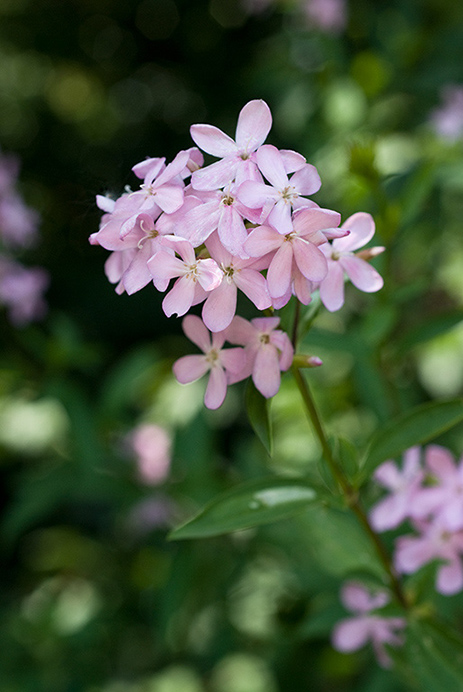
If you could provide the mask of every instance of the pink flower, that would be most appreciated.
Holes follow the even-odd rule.
[[[136,456],[138,471],[140,477],[143,482],[150,485],[159,485],[166,479],[169,473],[171,458],[171,439],[166,430],[158,425],[148,423],[144,423],[137,426],[131,433],[128,440],[131,447]]]
[[[463,456],[457,466],[451,452],[443,447],[435,445],[429,445],[426,449],[425,460],[426,466],[437,485],[423,488],[420,497],[422,507],[421,516],[432,514],[450,531],[463,530]]]
[[[265,220],[266,225],[270,225],[283,235],[291,233],[292,229],[291,216],[291,209],[314,204],[302,198],[301,195],[310,195],[314,193],[320,188],[321,182],[315,167],[307,163],[295,173],[289,181],[283,157],[277,148],[272,145],[264,145],[259,148],[256,154],[256,159],[259,169],[272,186],[256,181],[249,181],[243,182],[238,191],[238,197],[245,206],[252,208],[262,208],[263,210],[261,222]]]
[[[384,667],[389,667],[391,662],[384,645],[394,646],[402,644],[403,639],[396,631],[404,628],[406,624],[405,619],[400,617],[383,617],[372,612],[385,606],[389,601],[388,595],[382,591],[372,596],[363,585],[355,583],[349,583],[342,587],[341,599],[345,607],[356,615],[342,621],[335,626],[332,636],[332,643],[334,648],[342,652],[352,652],[362,647],[371,640],[378,662]]]
[[[294,214],[291,232],[283,235],[269,226],[260,226],[253,230],[249,235],[244,245],[244,249],[251,257],[259,257],[271,252],[275,253],[269,264],[267,278],[269,293],[274,299],[285,295],[290,289],[291,283],[295,278],[295,273],[299,272],[307,279],[314,282],[322,281],[327,271],[327,261],[325,256],[318,246],[327,242],[326,232],[331,234],[335,231],[334,227],[339,224],[340,216],[334,211],[317,208],[305,208]]]
[[[329,33],[338,34],[344,30],[347,22],[346,0],[305,0],[305,11],[309,24],[315,28]]]
[[[214,259],[197,259],[193,247],[187,240],[171,235],[163,237],[162,241],[163,247],[147,262],[155,284],[179,277],[173,287],[163,300],[162,306],[165,313],[168,317],[175,313],[179,316],[183,315],[194,305],[205,299],[207,292],[212,290],[220,284],[223,275]],[[171,250],[180,255],[180,259],[171,254]]]
[[[217,263],[223,274],[222,282],[209,292],[202,310],[202,317],[207,328],[214,332],[220,331],[228,327],[232,320],[236,310],[238,288],[252,301],[259,310],[263,310],[271,306],[271,301],[264,276],[254,267],[256,260],[252,259],[244,259],[234,256],[224,248],[219,239],[218,235],[215,233],[207,239],[206,246],[211,256]]]
[[[332,243],[326,245],[321,248],[328,260],[328,271],[326,276],[320,283],[320,297],[326,308],[330,311],[335,311],[341,308],[344,302],[344,272],[358,289],[365,292],[375,292],[381,289],[383,285],[383,279],[375,269],[361,257],[362,253],[367,258],[372,257],[384,251],[385,247],[377,247],[369,249],[356,256],[353,251],[365,245],[374,236],[375,226],[372,215],[362,212],[358,212],[350,217],[342,224],[341,228],[351,231],[349,235],[341,238],[334,239]]]
[[[443,102],[442,106],[434,110],[431,114],[430,120],[437,134],[451,142],[458,140],[463,136],[463,86],[459,85],[446,85],[443,89],[441,94]]]
[[[0,255],[0,302],[8,309],[8,316],[13,325],[20,327],[43,318],[47,311],[47,304],[42,296],[48,287],[50,279],[48,273],[42,267],[26,267],[4,255]]]
[[[182,325],[185,335],[202,350],[204,355],[191,355],[182,357],[173,364],[173,371],[176,378],[182,385],[195,381],[208,372],[210,373],[204,399],[205,406],[210,409],[216,409],[220,407],[225,399],[227,388],[227,373],[237,373],[242,369],[246,361],[246,357],[243,348],[222,349],[225,339],[225,332],[219,332],[212,334],[212,341],[210,334],[200,318],[194,315],[188,315],[183,320]]]
[[[279,390],[281,377],[279,372],[288,370],[292,363],[294,352],[291,342],[286,333],[281,330],[277,329],[280,321],[279,317],[261,318],[255,318],[250,322],[236,315],[225,332],[228,341],[245,346],[248,358],[247,362],[231,381],[235,382],[252,374],[254,384],[264,397],[269,398],[274,396]]]
[[[463,589],[463,565],[462,561],[463,545],[463,531],[450,532],[438,517],[426,522],[414,522],[414,526],[422,533],[418,536],[408,535],[399,537],[396,542],[394,561],[397,570],[406,574],[414,573],[423,566],[433,560],[440,559],[446,562],[437,569],[436,590],[445,595],[451,595],[457,593]]]
[[[380,532],[395,528],[407,518],[416,516],[414,507],[419,505],[419,493],[424,477],[424,473],[420,465],[420,447],[413,447],[405,452],[402,473],[393,461],[387,461],[380,465],[375,472],[374,477],[377,482],[391,491],[387,497],[379,501],[371,511],[370,517],[373,528]]]
[[[221,160],[193,173],[192,178],[192,184],[195,189],[202,190],[214,190],[225,186],[235,179],[238,185],[243,180],[256,178],[257,168],[251,156],[254,151],[264,142],[271,128],[272,118],[268,105],[263,100],[252,100],[245,105],[239,115],[236,131],[236,141],[214,126],[205,124],[194,124],[190,129],[191,136],[195,143],[204,151],[221,159]]]

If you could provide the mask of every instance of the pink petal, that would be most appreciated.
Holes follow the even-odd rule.
[[[293,246],[294,257],[297,265],[302,274],[308,279],[317,283],[323,280],[327,274],[328,268],[327,261],[323,253],[312,243],[301,238],[295,237],[292,244]]]
[[[235,316],[226,331],[226,338],[230,343],[242,345],[244,346],[251,343],[256,340],[257,332],[256,328],[247,320],[239,316]]]
[[[268,294],[267,282],[263,275],[252,269],[244,268],[234,274],[234,281],[236,285],[254,304],[259,310],[263,310],[269,308],[272,303],[269,293]]]
[[[356,617],[354,618],[347,618],[336,625],[332,634],[332,644],[335,649],[341,652],[352,652],[362,647],[370,640],[369,617]]]
[[[206,326],[213,332],[218,332],[224,330],[231,322],[236,311],[237,289],[234,283],[229,283],[224,277],[220,286],[210,292],[203,307],[202,313],[202,317]]]
[[[291,242],[284,242],[276,253],[270,264],[267,274],[267,281],[269,294],[273,297],[279,297],[285,294],[291,283],[291,275],[293,256],[293,248]]]
[[[200,348],[206,354],[211,348],[211,338],[209,332],[200,318],[195,315],[187,315],[182,322],[182,327],[187,338]]]
[[[453,454],[443,447],[436,445],[430,445],[426,448],[425,457],[425,462],[427,467],[431,473],[441,480],[449,480],[456,476],[456,468]]]
[[[402,482],[402,476],[395,462],[390,460],[383,463],[374,471],[374,480],[384,487],[394,490],[400,487]]]
[[[191,280],[184,276],[177,280],[173,287],[165,297],[162,303],[163,310],[167,317],[171,316],[175,313],[179,316],[183,315],[189,310],[193,303],[195,288],[195,283]]]
[[[206,246],[208,251],[210,255],[219,265],[223,263],[223,266],[229,266],[232,262],[233,255],[224,247],[219,238],[217,233],[213,232],[207,239]],[[218,215],[219,217],[220,212],[219,210]]]
[[[217,365],[211,369],[209,379],[206,390],[204,399],[204,403],[207,408],[214,410],[220,407],[225,399],[227,388],[227,379],[224,371],[221,367]]]
[[[370,519],[373,526],[378,532],[386,531],[395,528],[404,521],[408,515],[409,503],[409,497],[405,494],[398,494],[389,496],[378,502],[373,508],[370,514]]]
[[[212,258],[206,259],[197,261],[197,281],[205,291],[211,291],[217,288],[221,284],[223,277],[223,272]]]
[[[115,200],[105,195],[96,195],[96,203],[99,209],[105,212],[110,213],[114,212],[115,204]]]
[[[340,221],[340,214],[331,210],[314,207],[304,207],[296,212],[293,217],[293,226],[298,235],[302,236],[306,236],[317,231],[325,229],[331,229],[337,227]]]
[[[223,159],[196,171],[192,174],[191,181],[192,186],[195,190],[204,191],[214,190],[225,187],[228,183],[234,179],[239,158],[235,155],[230,155]]]
[[[237,147],[232,138],[227,135],[217,127],[207,124],[196,124],[191,126],[190,133],[193,140],[199,148],[208,153],[219,158],[223,158],[237,152]]]
[[[235,374],[241,371],[246,366],[247,358],[246,354],[243,348],[238,347],[236,348],[223,349],[220,354],[220,360],[224,368],[231,373]]]
[[[334,246],[337,252],[351,252],[365,245],[373,237],[375,230],[375,224],[373,218],[370,214],[363,212],[357,212],[351,216],[342,224],[342,228],[350,230],[350,234],[342,239],[336,240]]]
[[[182,229],[184,235],[191,243],[195,248],[205,242],[208,238],[217,228],[220,216],[220,211],[219,200],[215,200],[204,204],[197,205],[186,214],[183,220]]]
[[[289,174],[299,170],[306,164],[306,158],[302,155],[292,150],[280,150],[280,154],[282,158],[286,173]]]
[[[384,592],[379,592],[373,595],[361,584],[351,582],[343,585],[341,592],[341,600],[344,606],[352,612],[365,613],[377,608],[381,608],[389,602],[389,596]]]
[[[446,565],[440,567],[437,574],[436,590],[445,595],[452,595],[457,593],[463,589],[463,573],[462,564],[459,558],[455,557],[450,564]]]
[[[366,292],[375,292],[381,289],[384,283],[380,274],[367,262],[353,255],[341,255],[338,261],[341,265],[353,284],[360,290]]]
[[[165,213],[169,214],[175,212],[182,206],[184,197],[183,188],[176,185],[169,185],[165,184],[157,190],[155,195],[157,204]]]
[[[261,257],[266,254],[275,250],[281,246],[285,242],[285,238],[274,229],[268,226],[260,226],[251,231],[246,240],[243,247],[246,253],[253,257]]]
[[[210,369],[210,364],[203,355],[187,355],[174,362],[173,369],[174,374],[179,383],[186,384],[193,382],[203,376]]]
[[[152,280],[152,276],[147,264],[148,261],[153,254],[152,242],[146,240],[142,248],[142,249],[137,252],[130,265],[124,273],[123,279],[126,292],[130,295],[140,290]]]
[[[425,564],[437,556],[435,547],[429,538],[425,537],[418,537],[404,536],[398,538],[396,542],[396,550],[394,558],[394,563],[397,569],[401,572],[408,574],[412,573],[416,571]]]
[[[258,166],[263,175],[271,184],[279,190],[284,189],[288,184],[288,178],[282,157],[278,149],[272,145],[263,145],[258,150],[256,154],[256,158]]]
[[[321,185],[320,177],[314,165],[307,164],[299,170],[291,177],[290,184],[296,188],[299,194],[304,195],[312,195],[320,189]]]
[[[253,382],[262,395],[267,398],[273,397],[278,392],[280,385],[280,370],[278,358],[278,353],[275,347],[270,344],[264,344],[258,349],[255,360],[252,375]]]
[[[338,261],[328,261],[328,273],[320,285],[320,298],[327,309],[331,312],[339,310],[342,306],[344,302],[344,275],[343,270]]]
[[[152,180],[157,176],[163,167],[165,162],[165,158],[159,158],[154,157],[148,158],[132,167],[132,171],[137,177],[141,179],[145,179],[149,177]]]
[[[245,105],[239,114],[236,132],[236,142],[241,152],[251,153],[264,142],[271,128],[272,122],[272,118],[270,110],[267,104],[262,100],[252,100]]]
[[[238,199],[246,206],[252,209],[260,209],[270,200],[276,200],[279,198],[278,193],[274,188],[261,182],[249,180],[242,183],[239,188],[237,194]]]
[[[154,280],[169,280],[183,275],[185,271],[185,263],[181,260],[168,253],[160,249],[155,255],[148,260],[147,265]]]
[[[267,217],[266,222],[276,229],[280,234],[285,235],[294,232],[291,215],[291,204],[287,201],[283,199],[279,199]]]
[[[220,240],[226,249],[233,255],[241,256],[243,253],[243,246],[248,237],[248,233],[241,216],[232,205],[222,205],[222,211],[218,225],[218,233]]]
[[[292,364],[294,354],[294,350],[287,334],[281,330],[274,330],[270,336],[270,343],[274,346],[276,346],[279,352],[279,367],[281,371],[285,371],[289,369]]]

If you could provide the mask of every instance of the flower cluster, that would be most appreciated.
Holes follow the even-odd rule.
[[[378,611],[388,604],[389,600],[388,594],[382,591],[372,594],[360,583],[350,582],[344,585],[341,591],[341,600],[346,609],[355,614],[339,622],[335,627],[332,634],[332,644],[336,650],[346,653],[354,651],[371,642],[378,662],[384,667],[389,667],[391,662],[384,645],[393,646],[401,645],[403,641],[399,631],[405,627],[406,623],[405,618],[385,616]]]
[[[394,561],[397,571],[406,574],[412,574],[431,561],[440,561],[437,571],[436,590],[445,595],[455,594],[463,589],[463,458],[456,465],[452,453],[440,446],[430,445],[423,451],[424,465],[421,461],[421,450],[416,447],[409,449],[404,456],[403,467],[400,471],[393,461],[387,461],[375,471],[375,480],[388,490],[389,494],[374,506],[371,513],[371,524],[378,532],[396,528],[405,520],[409,520],[416,533],[396,538]]]
[[[17,190],[17,180],[19,172],[19,161],[15,156],[0,154],[0,303],[6,307],[10,321],[16,326],[21,326],[43,317],[47,309],[43,295],[50,281],[47,272],[39,267],[26,267],[16,259],[17,253],[33,245],[38,240],[38,226],[39,218],[37,212],[26,205]]]
[[[271,128],[272,118],[268,105],[263,100],[252,100],[240,111],[234,140],[213,125],[198,124],[191,126],[191,136],[197,146],[179,152],[167,166],[164,158],[148,158],[131,169],[142,182],[138,190],[125,192],[116,200],[98,195],[97,204],[104,212],[99,231],[90,236],[90,242],[112,251],[105,265],[106,275],[119,292],[134,293],[151,282],[161,293],[168,290],[161,305],[165,314],[183,316],[195,305],[202,304],[202,322],[190,319],[184,321],[184,330],[205,355],[179,361],[173,370],[180,382],[188,382],[211,370],[205,405],[214,409],[222,403],[227,385],[251,374],[258,389],[268,398],[278,391],[281,371],[290,367],[292,348],[286,335],[277,329],[279,318],[258,318],[249,323],[235,316],[239,290],[260,310],[283,308],[293,296],[307,306],[315,290],[319,290],[321,300],[329,310],[338,310],[344,302],[344,274],[361,290],[371,292],[381,289],[383,279],[366,260],[384,250],[376,247],[354,254],[374,235],[374,223],[370,214],[359,212],[341,224],[340,214],[333,210],[321,208],[310,198],[321,186],[317,170],[299,153],[264,143]],[[206,167],[201,150],[219,159]],[[221,349],[226,340],[240,348]]]

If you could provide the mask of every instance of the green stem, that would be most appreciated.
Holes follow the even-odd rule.
[[[322,423],[307,383],[301,372],[298,368],[293,367],[292,371],[306,408],[307,413],[323,450],[323,454],[333,477],[341,489],[348,505],[354,513],[374,546],[376,552],[388,576],[390,587],[399,602],[404,608],[408,608],[408,603],[386,548],[378,535],[371,526],[367,514],[361,504],[358,492],[346,477],[342,469],[334,456],[323,428]]]

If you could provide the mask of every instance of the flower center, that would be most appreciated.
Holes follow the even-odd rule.
[[[270,336],[268,333],[264,333],[260,335],[260,342],[265,345],[270,343]]]
[[[212,367],[219,359],[219,354],[217,350],[218,349],[212,349],[207,353],[206,357],[206,361],[211,364]]]
[[[222,196],[221,203],[225,205],[230,206],[234,203],[235,199],[229,194],[227,192],[223,197]]]
[[[224,275],[228,282],[229,283],[231,283],[233,279],[234,274],[237,270],[231,265],[225,267],[223,263],[221,263],[220,267]]]
[[[198,277],[198,268],[197,263],[194,263],[194,264],[187,266],[187,270],[185,274],[186,277],[190,279],[195,283]]]
[[[288,186],[286,187],[280,191],[280,195],[283,200],[287,203],[291,203],[292,201],[298,197],[298,195],[294,187],[292,186]]]

